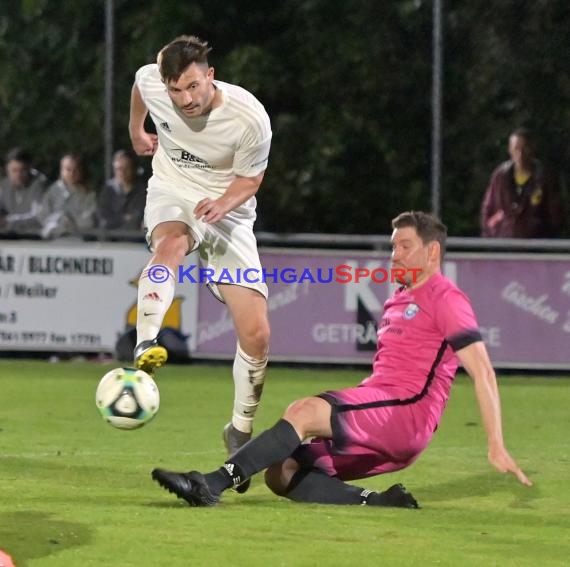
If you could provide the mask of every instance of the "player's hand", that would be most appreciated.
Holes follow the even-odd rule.
[[[519,482],[527,486],[532,486],[532,483],[520,468],[505,448],[493,448],[489,450],[488,457],[491,464],[501,473],[510,473],[516,476]]]
[[[227,211],[220,199],[205,198],[198,202],[194,210],[195,218],[203,221],[208,224],[212,224],[221,220],[226,215]]]
[[[136,154],[140,156],[152,156],[156,152],[158,145],[158,136],[155,134],[148,133],[144,131],[131,136],[131,140],[133,148]]]

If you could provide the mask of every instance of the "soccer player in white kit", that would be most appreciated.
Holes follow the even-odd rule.
[[[145,217],[148,241],[153,255],[141,275],[138,290],[137,341],[134,356],[136,366],[151,373],[167,360],[167,351],[156,341],[162,322],[173,298],[177,271],[187,254],[198,249],[203,266],[214,271],[209,286],[216,297],[228,306],[237,336],[237,349],[233,370],[235,395],[232,419],[224,429],[224,440],[230,456],[251,438],[253,418],[260,400],[265,376],[270,331],[267,314],[267,286],[262,282],[241,282],[238,273],[248,268],[261,269],[253,227],[256,216],[256,194],[261,184],[268,161],[272,132],[269,118],[262,104],[242,87],[214,80],[214,67],[209,66],[207,56],[211,47],[195,36],[180,36],[159,51],[157,63],[143,66],[137,72],[131,96],[129,132],[134,150],[140,156],[153,156],[153,174],[149,181]],[[147,133],[144,124],[149,113],[158,134]],[[227,272],[237,275],[230,280],[240,285],[228,284]],[[226,281],[216,283],[223,270]]]

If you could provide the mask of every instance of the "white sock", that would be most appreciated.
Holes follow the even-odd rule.
[[[267,357],[261,360],[254,359],[245,353],[238,343],[233,368],[233,374],[235,393],[232,421],[234,427],[240,431],[247,433],[252,433],[253,421],[261,396],[266,373]]]
[[[173,300],[175,288],[175,278],[172,272],[168,269],[168,278],[163,282],[153,282],[148,276],[148,268],[154,264],[149,264],[144,269],[139,280],[138,291],[137,314],[137,344],[143,341],[154,339],[158,334],[164,317]]]

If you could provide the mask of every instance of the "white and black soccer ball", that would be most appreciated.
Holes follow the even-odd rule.
[[[115,368],[105,374],[99,383],[96,392],[96,405],[104,419],[114,427],[122,429],[133,429],[140,428],[151,420],[159,410],[160,398],[158,387],[152,377],[144,371],[132,368]]]

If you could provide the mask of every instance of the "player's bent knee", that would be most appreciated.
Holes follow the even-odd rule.
[[[295,401],[289,405],[285,412],[283,417],[286,419],[295,417],[296,419],[305,415],[312,415],[317,408],[317,402],[315,397],[307,397]]]
[[[258,353],[267,353],[269,345],[270,334],[269,327],[264,325],[258,328],[253,338],[253,342],[255,346]]]
[[[331,405],[319,397],[309,397],[295,401],[288,407],[283,415],[284,419],[290,422],[302,440],[310,437],[332,437],[331,422]]]
[[[270,332],[269,331],[269,326],[264,325],[240,335],[240,345],[244,352],[250,356],[257,359],[262,359],[266,357],[268,353]]]
[[[188,251],[189,247],[188,237],[187,234],[181,233],[177,234],[172,234],[166,235],[158,239],[154,247],[155,254],[161,256],[159,257],[168,258],[179,259],[184,257]]]

